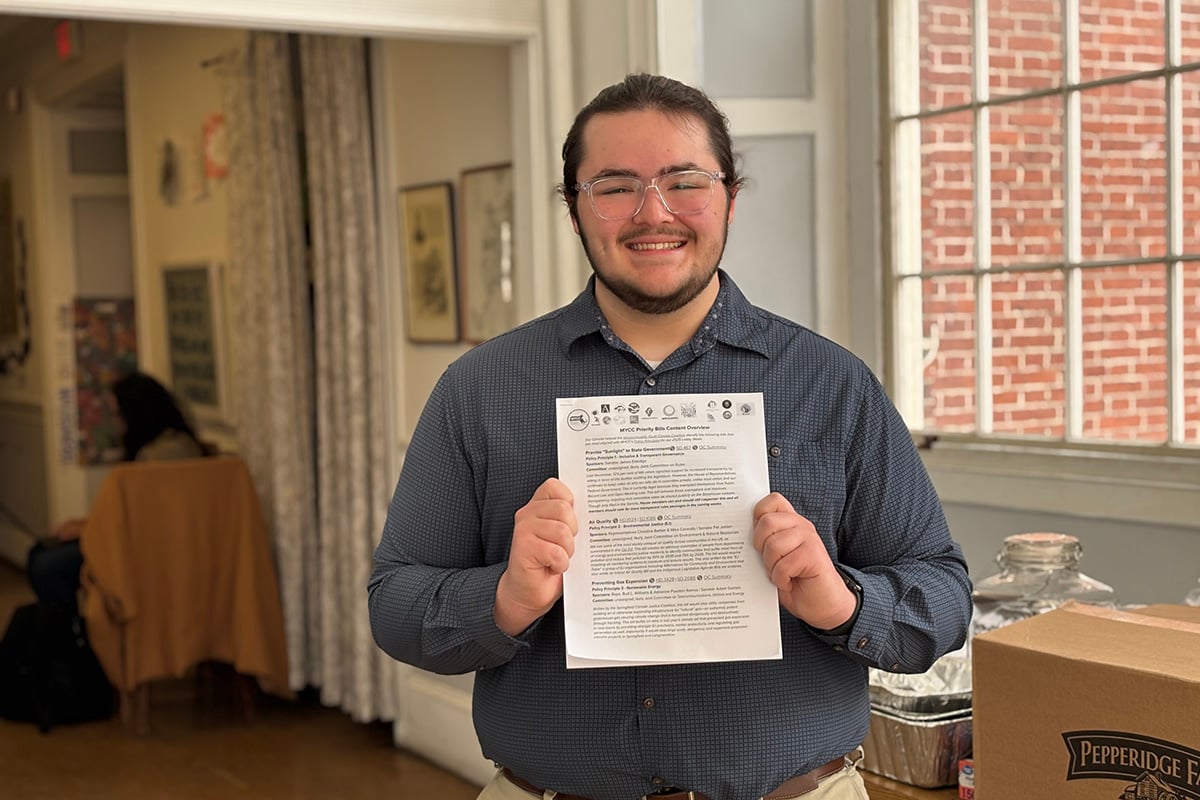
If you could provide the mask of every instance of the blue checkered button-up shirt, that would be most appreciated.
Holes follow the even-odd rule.
[[[450,366],[438,381],[415,431],[389,510],[369,586],[371,623],[378,645],[400,661],[442,674],[476,672],[473,711],[483,754],[537,785],[598,800],[633,800],[666,784],[696,790],[718,800],[749,800],[858,746],[868,725],[867,666],[917,673],[963,642],[970,614],[970,586],[961,550],[950,538],[943,512],[903,421],[871,372],[849,352],[803,327],[752,306],[723,271],[718,299],[695,337],[652,370],[610,330],[594,299],[592,283],[573,303],[472,349]],[[496,586],[506,564],[515,513],[546,478],[557,474],[555,398],[562,397],[762,391],[771,486],[814,524],[835,563],[864,587],[860,612],[846,636],[824,636],[780,609],[784,658],[780,660],[566,670],[561,602],[517,639],[502,633],[492,620]]]

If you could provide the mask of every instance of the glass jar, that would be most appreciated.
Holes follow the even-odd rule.
[[[1200,584],[1191,590],[1186,596],[1184,600],[1184,603],[1189,606],[1200,607]]]
[[[1111,587],[1081,573],[1078,569],[1082,548],[1077,537],[1060,533],[1035,532],[1013,535],[1006,538],[996,560],[1001,571],[976,583],[972,596],[974,609],[971,627],[972,636],[1054,609],[1070,600],[1110,607],[1115,607],[1115,593]]]

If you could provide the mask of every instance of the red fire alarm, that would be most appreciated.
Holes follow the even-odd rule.
[[[56,50],[59,61],[68,61],[82,56],[83,51],[82,36],[82,23],[78,20],[62,20],[56,24],[54,28]]]

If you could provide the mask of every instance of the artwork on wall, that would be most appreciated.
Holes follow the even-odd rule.
[[[222,366],[220,299],[221,295],[220,274],[218,265],[207,263],[168,266],[163,268],[166,328],[173,391],[199,414],[224,415]]]
[[[22,221],[15,216],[10,178],[1,178],[0,183],[0,376],[6,375],[23,365],[31,352],[31,318],[27,288],[27,252]]]
[[[116,379],[138,369],[134,302],[132,298],[77,298],[74,303],[74,346],[75,354],[78,463],[85,465],[113,463],[123,459],[122,431],[115,405],[109,398],[110,388]]]
[[[224,178],[228,176],[229,168],[228,138],[225,115],[219,112],[213,112],[205,116],[202,127],[203,143],[204,173],[207,178]]]
[[[403,255],[405,303],[408,337],[412,342],[456,342],[459,338],[457,308],[456,259],[452,188],[448,181],[407,187],[399,190],[399,218]]]
[[[511,163],[465,170],[461,175],[461,190],[463,254],[459,289],[462,312],[462,333],[465,341],[480,342],[514,327],[517,320],[514,291],[513,238],[514,225],[513,174]]]
[[[17,271],[12,189],[11,181],[4,177],[0,182],[0,338],[14,337],[19,333],[17,300]]]

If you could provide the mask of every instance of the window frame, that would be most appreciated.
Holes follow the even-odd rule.
[[[1166,82],[1167,247],[1164,257],[1153,261],[1168,266],[1168,443],[1116,443],[1082,438],[1078,341],[1065,347],[1068,403],[1076,408],[1068,417],[1065,441],[991,433],[990,336],[976,336],[976,433],[956,434],[924,429],[921,277],[955,272],[920,272],[920,145],[918,124],[903,124],[921,118],[916,50],[918,0],[879,0],[881,184],[885,212],[882,216],[883,337],[887,363],[884,378],[909,425],[943,502],[1193,527],[1200,484],[1200,447],[1183,443],[1182,265],[1200,256],[1182,254],[1181,124],[1180,75],[1200,68],[1200,64],[1180,65],[1179,0],[1166,2],[1167,60],[1162,69],[1085,82],[1079,80],[1077,41],[1078,1],[1062,0],[1064,85],[1003,99],[1005,103],[1064,93],[1069,97],[1064,124],[1064,182],[1079,181],[1078,164],[1067,163],[1079,146],[1079,91],[1158,76]],[[976,205],[971,211],[975,230],[976,330],[991,329],[986,289],[991,273],[986,251],[990,198],[979,204],[980,186],[988,186],[987,113],[997,102],[989,97],[986,24],[973,27],[972,45],[977,56],[972,61],[972,102],[955,109],[975,114],[974,158]],[[1068,285],[1088,269],[1106,265],[1080,259],[1079,214],[1064,208],[1063,274]],[[987,0],[973,0],[973,14],[986,20]],[[1012,273],[1029,269],[1018,264]]]

